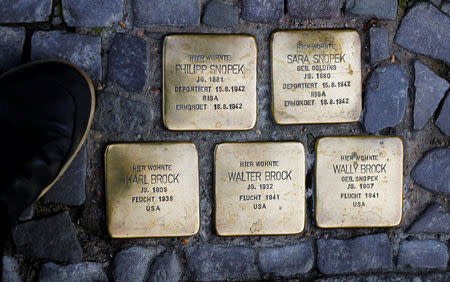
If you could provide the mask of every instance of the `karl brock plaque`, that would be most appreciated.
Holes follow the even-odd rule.
[[[199,231],[199,207],[198,162],[197,151],[194,144],[190,143],[130,143],[128,144],[112,144],[107,147],[105,157],[106,201],[108,230],[112,238],[151,237],[191,236]]]
[[[261,235],[296,234],[303,231],[305,219],[305,158],[303,144],[296,142],[270,142],[268,143],[225,143],[217,145],[215,151],[215,199],[216,203],[215,218],[217,234],[222,236],[243,235]]]
[[[163,120],[166,127],[170,130],[248,130],[254,127],[256,120],[256,44],[255,38],[249,35],[180,34],[167,36],[164,41],[163,52]]]
[[[354,122],[359,120],[362,104],[361,91],[361,54],[360,39],[357,31],[347,30],[293,30],[275,32],[272,37],[271,47],[272,69],[272,110],[275,122],[279,124],[298,124]]]
[[[318,140],[316,147],[316,206],[315,210],[317,226],[324,228],[351,227],[390,227],[399,225],[402,217],[403,157],[403,144],[400,138],[396,137],[326,137]]]

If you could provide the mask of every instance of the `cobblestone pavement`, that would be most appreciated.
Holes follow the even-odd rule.
[[[118,0],[102,1],[80,0],[1,0],[0,5],[0,73],[27,61],[49,58],[64,58],[82,67],[96,83],[97,106],[94,124],[84,148],[65,175],[49,194],[23,213],[20,224],[13,228],[4,258],[4,281],[56,281],[233,280],[284,278],[331,281],[349,280],[450,281],[448,243],[450,236],[450,150],[449,146],[450,122],[449,68],[450,60],[450,1],[372,0],[211,0]],[[247,33],[256,37],[258,48],[257,81],[257,126],[249,132],[170,132],[164,129],[161,116],[161,49],[164,36],[171,33],[198,33]],[[199,154],[201,228],[198,234],[189,238],[111,239],[106,229],[103,154],[107,144],[125,141],[190,141],[196,144]],[[305,144],[307,159],[306,228],[300,235],[276,236],[220,237],[215,233],[213,219],[213,150],[216,143],[227,141],[272,141],[297,140]],[[358,30],[362,40],[364,117],[358,123],[280,126],[273,122],[270,107],[271,98],[269,44],[271,34],[277,29],[349,28]],[[317,137],[334,135],[396,135],[403,138],[405,151],[402,222],[397,228],[320,229],[315,225],[313,208],[314,146]],[[384,103],[378,103],[374,96],[383,97]]]

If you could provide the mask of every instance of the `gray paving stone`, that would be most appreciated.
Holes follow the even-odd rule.
[[[414,222],[408,232],[413,234],[430,233],[445,233],[450,234],[450,214],[443,207],[436,203],[434,203],[427,208],[425,212],[421,215],[419,219]]]
[[[314,282],[344,282],[342,281],[351,282],[423,282],[446,281],[450,281],[450,272],[436,272],[425,274],[426,273],[416,274],[390,273],[375,274],[369,275],[354,275],[336,276],[329,278],[318,279]]]
[[[133,247],[120,251],[115,257],[112,269],[112,274],[115,282],[123,282],[134,281],[138,282],[143,281],[147,281],[149,267],[153,260],[162,250],[162,248],[156,248]]]
[[[259,265],[262,272],[274,274],[278,276],[289,276],[302,273],[306,273],[311,270],[314,262],[314,256],[311,242],[304,242],[299,244],[278,248],[269,248],[258,251],[258,259]]]
[[[370,40],[370,60],[371,64],[375,64],[381,61],[385,60],[389,58],[389,51],[388,34],[383,28],[379,27],[372,27],[369,32]]]
[[[153,111],[149,104],[124,98],[115,94],[104,92],[97,96],[98,98],[96,112],[94,118],[93,128],[98,130],[115,132],[120,133],[135,133],[137,134],[151,128],[154,117]]]
[[[241,17],[246,20],[250,21],[259,22],[265,22],[269,23],[278,21],[282,17],[284,13],[284,0],[241,0],[242,6]]]
[[[435,124],[445,135],[450,136],[450,94],[447,94],[442,107],[440,111],[439,115],[435,123]]]
[[[444,14],[435,7],[429,3],[421,2],[411,8],[403,18],[396,34],[395,43],[406,49],[416,53],[424,55],[450,63],[450,49],[448,45],[450,41],[450,18]]]
[[[180,281],[183,275],[183,267],[181,264],[180,259],[175,252],[165,253],[162,257],[156,259],[150,270],[150,276],[148,280],[149,282],[168,281]]]
[[[375,235],[367,235],[348,240],[320,239],[317,241],[318,253],[317,262],[319,270],[325,274],[339,274],[372,270],[384,270],[392,268],[392,246],[386,234],[377,234]]]
[[[86,147],[83,146],[63,175],[47,193],[42,197],[43,201],[61,204],[71,206],[77,206],[81,205],[85,202],[86,196],[85,188],[86,178],[87,154]]]
[[[437,7],[439,7],[441,3],[441,0],[432,0],[428,1],[430,2]]]
[[[287,12],[290,16],[295,17],[302,19],[311,19],[330,18],[334,18],[339,17],[340,13],[340,0],[287,0]]]
[[[0,26],[0,73],[8,70],[16,66],[20,63],[22,55],[25,39],[25,28],[21,27],[4,27]]]
[[[413,169],[411,173],[412,178],[422,187],[435,192],[441,193],[450,194],[450,148],[436,148],[426,153]]]
[[[366,83],[364,107],[364,126],[366,131],[374,133],[388,127],[392,127],[397,125],[402,121],[406,106],[408,87],[408,79],[402,67],[395,65],[384,67],[380,67],[371,73]]]
[[[259,272],[256,265],[256,258],[254,252],[250,248],[244,247],[222,247],[209,244],[203,244],[203,245],[187,247],[186,251],[187,267],[191,275],[189,278],[192,280],[236,280],[253,279],[259,277]]]
[[[30,205],[29,207],[25,209],[19,217],[19,221],[23,222],[26,221],[30,220],[33,217],[34,211],[33,205]]]
[[[19,276],[18,273],[19,266],[17,262],[14,258],[6,256],[3,256],[2,266],[3,268],[2,273],[2,277],[1,281],[6,282],[18,282],[22,281]]]
[[[167,0],[163,1],[159,0],[132,0],[134,24],[139,27],[146,27],[158,25],[175,26],[194,26],[200,24],[200,5],[199,0],[185,0],[181,1],[177,0]]]
[[[229,27],[238,24],[239,20],[239,8],[229,5],[219,0],[211,0],[206,6],[202,21],[204,24],[216,27]]]
[[[42,219],[29,221],[16,226],[13,230],[12,237],[18,253],[21,253],[39,258],[45,258],[62,262],[77,262],[81,260],[82,254],[82,249],[76,235],[69,213],[66,211],[56,215]]]
[[[54,282],[65,281],[63,282],[96,281],[94,282],[108,281],[108,279],[102,268],[101,264],[93,262],[81,262],[81,263],[66,265],[68,266],[60,266],[53,263],[47,263],[42,266],[40,270],[39,275],[38,282]]]
[[[345,9],[346,15],[350,15],[355,16],[367,18],[374,18],[392,20],[396,20],[398,1],[388,0],[346,0]]]
[[[444,79],[438,76],[426,66],[419,61],[415,61],[414,65],[415,73],[415,83],[414,81],[415,89],[414,114],[413,116],[414,120],[414,130],[422,129],[433,114],[437,108],[440,102],[446,93],[450,86],[450,84]]]
[[[52,0],[28,0],[24,1],[12,0],[2,0],[0,3],[0,23],[21,23],[40,22],[47,21],[51,15],[52,9]]]
[[[119,84],[122,87],[130,91],[140,91],[144,88],[148,75],[148,43],[140,37],[121,33],[117,33],[115,37],[110,51],[108,67],[107,81]]]
[[[54,31],[46,32],[40,31],[33,34],[31,42],[31,59],[35,60],[55,58],[63,59],[71,62],[77,65],[87,72],[88,75],[94,80],[100,80],[102,76],[101,53],[101,42],[100,37],[96,36],[65,33],[58,31]]]
[[[446,2],[442,4],[441,9],[442,13],[443,12],[449,16],[450,16],[450,2],[448,1],[446,1]]]
[[[123,4],[124,0],[95,1],[89,0],[62,0],[62,10],[65,23],[69,26],[84,27],[110,27],[122,20],[123,16]]]
[[[448,259],[449,258],[447,245],[445,243],[435,240],[413,240],[409,241],[402,241],[400,245],[398,257],[398,266],[409,266],[415,268],[429,268],[433,269],[440,268],[444,269],[447,267]]]

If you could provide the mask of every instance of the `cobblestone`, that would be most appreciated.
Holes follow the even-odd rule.
[[[431,151],[427,152],[417,164],[414,168],[411,173],[412,178],[422,187],[435,192],[441,193],[450,194],[450,173],[444,173],[450,171],[450,148],[438,148]]]
[[[18,282],[22,281],[19,276],[18,274],[19,266],[17,262],[14,258],[6,256],[3,256],[3,260],[2,265],[3,268],[2,273],[2,277],[1,281],[6,282]]]
[[[379,27],[372,27],[369,32],[370,34],[370,63],[375,64],[380,62],[389,58],[389,49],[388,34],[383,28]]]
[[[448,261],[448,249],[445,243],[435,240],[413,240],[409,241],[402,241],[400,245],[399,253],[398,258],[398,266],[409,266],[417,268],[437,268],[446,269]]]
[[[132,0],[134,17],[134,24],[139,27],[147,27],[156,25],[179,26],[194,26],[200,24],[200,5],[198,0],[186,0],[182,1],[174,0],[168,0],[164,1],[156,0]]]
[[[123,4],[124,0],[95,1],[87,0],[62,0],[62,10],[65,22],[68,26],[85,27],[110,27],[122,20],[123,16]]]
[[[430,233],[443,233],[450,234],[450,215],[443,207],[436,203],[434,203],[428,207],[425,212],[421,215],[419,219],[415,221],[411,227],[408,232],[413,234]]]
[[[273,22],[280,20],[284,13],[284,0],[242,0],[242,6],[241,17],[246,20],[250,21],[259,22],[264,22],[268,23]]]
[[[43,22],[48,20],[51,14],[52,10],[52,0],[29,0],[25,1],[11,0],[2,0],[0,3],[0,23],[22,23],[39,22]]]
[[[287,10],[289,15],[293,17],[297,17],[301,19],[313,19],[334,18],[339,17],[340,13],[340,4],[339,0],[287,0]]]
[[[91,262],[83,262],[76,264],[72,264],[65,266],[60,266],[53,263],[47,263],[42,266],[39,275],[38,282],[52,282],[61,281],[68,282],[91,281],[101,282],[103,281],[107,282],[108,279],[102,268],[102,264]]]
[[[125,250],[120,251],[115,257],[113,267],[113,275],[114,281],[119,282],[136,281],[134,282],[146,281],[146,277],[148,277],[148,271],[151,264],[153,260],[162,250],[161,248],[156,248],[132,247]]]
[[[366,18],[374,18],[390,20],[395,20],[397,13],[397,8],[398,4],[397,1],[387,0],[379,0],[375,1],[371,0],[346,0],[345,7],[345,11],[346,15],[358,16]]]
[[[228,5],[221,1],[217,0],[211,0],[206,6],[202,21],[204,24],[216,27],[229,27],[238,24],[239,20],[239,8]]]
[[[156,259],[152,267],[151,268],[150,273],[149,282],[168,281],[180,281],[183,275],[183,267],[181,264],[180,259],[175,252],[165,253],[162,257]]]
[[[25,28],[21,27],[0,27],[0,73],[8,70],[16,66],[20,63],[22,55],[25,38]]]
[[[448,1],[446,1],[446,2],[442,4],[441,8],[442,12],[443,12],[447,15],[450,16],[450,2]]]
[[[435,123],[436,125],[445,135],[450,136],[450,94],[447,94],[447,96],[444,101],[443,105],[441,109],[438,117]]]

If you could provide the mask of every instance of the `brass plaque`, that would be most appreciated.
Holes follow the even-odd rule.
[[[361,54],[360,39],[358,33],[352,30],[292,30],[275,32],[272,37],[271,47],[272,67],[272,90],[273,94],[272,109],[275,122],[279,124],[343,123],[359,121],[362,106],[361,89]]]
[[[315,210],[317,226],[324,228],[345,227],[389,227],[399,225],[402,217],[403,150],[403,144],[400,138],[396,137],[324,137],[317,142],[316,155],[316,206]]]
[[[248,130],[254,127],[256,120],[256,42],[253,36],[247,35],[180,34],[167,36],[164,41],[163,54],[163,118],[165,126],[170,130]]]
[[[215,151],[215,195],[216,205],[215,218],[217,234],[222,236],[243,235],[259,235],[296,234],[303,231],[305,219],[305,157],[303,144],[295,142],[272,142],[270,143],[226,143],[217,145]]]
[[[112,238],[190,236],[196,234],[199,229],[199,197],[198,158],[195,145],[190,143],[130,143],[128,144],[112,144],[107,147],[105,155],[106,202],[108,230]]]

